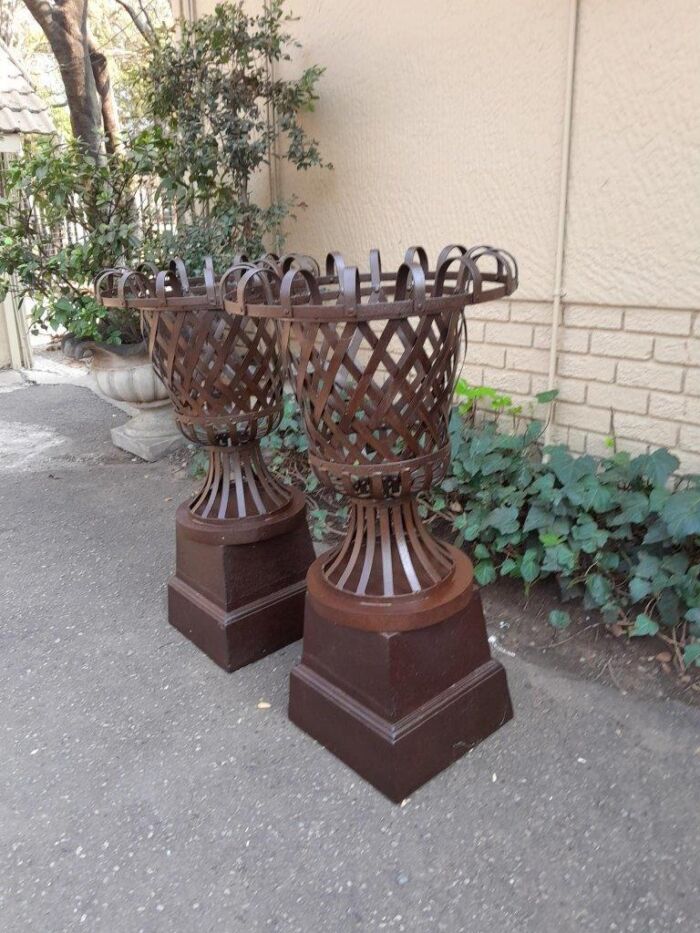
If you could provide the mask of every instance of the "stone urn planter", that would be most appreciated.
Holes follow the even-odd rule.
[[[115,345],[92,342],[88,345],[92,356],[91,369],[100,392],[114,401],[126,403],[139,411],[126,424],[110,429],[114,445],[148,461],[155,461],[185,443],[175,424],[173,410],[167,390],[153,369],[145,341],[131,345]]]

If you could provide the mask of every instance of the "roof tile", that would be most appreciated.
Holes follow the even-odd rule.
[[[0,41],[0,133],[51,134],[56,132],[47,107],[35,92],[29,79],[4,42]]]

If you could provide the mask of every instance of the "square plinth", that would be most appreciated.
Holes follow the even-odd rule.
[[[176,572],[168,584],[168,621],[221,667],[230,672],[255,661],[302,637],[306,572],[315,555],[307,525],[304,520],[295,530],[255,544],[233,545],[211,544],[191,539],[178,524]]]
[[[479,593],[475,592],[467,608],[442,622],[408,632],[368,632],[341,626],[320,617],[311,600],[307,598],[303,658],[291,674],[289,710],[290,719],[393,801],[399,802],[510,720],[513,713],[503,665],[490,657]]]

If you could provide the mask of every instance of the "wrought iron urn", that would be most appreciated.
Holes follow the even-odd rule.
[[[229,671],[301,636],[305,572],[314,555],[306,523],[304,495],[276,479],[267,469],[258,442],[277,427],[282,415],[284,373],[279,354],[281,345],[276,321],[229,316],[222,308],[221,290],[235,284],[257,266],[238,256],[218,282],[210,259],[206,259],[202,278],[190,279],[183,262],[175,258],[164,271],[150,266],[107,270],[96,280],[96,297],[106,306],[139,309],[153,366],[167,389],[175,409],[177,425],[188,440],[209,452],[206,480],[192,502],[183,503],[177,511],[177,571],[169,586],[169,621]],[[292,560],[286,557],[287,548],[294,550]]]
[[[487,246],[447,246],[431,269],[424,248],[411,247],[396,272],[383,273],[378,250],[370,252],[369,271],[362,273],[336,253],[328,254],[324,276],[316,273],[308,260],[253,269],[224,289],[224,307],[235,318],[276,321],[308,437],[310,465],[322,483],[350,498],[350,522],[341,545],[316,560],[309,569],[303,656],[291,679],[290,718],[390,796],[398,801],[513,715],[502,665],[490,658],[479,594],[473,582],[472,564],[463,552],[434,538],[420,519],[415,496],[443,479],[450,461],[448,418],[466,332],[465,310],[469,305],[510,296],[518,285],[517,264],[508,252]]]

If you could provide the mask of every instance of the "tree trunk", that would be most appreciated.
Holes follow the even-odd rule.
[[[103,124],[102,108],[90,55],[87,28],[87,0],[24,0],[25,4],[44,32],[58,63],[67,98],[73,135],[85,145],[96,161],[102,161],[104,156],[102,132]]]
[[[120,147],[120,127],[117,108],[111,84],[106,56],[96,47],[93,37],[89,36],[88,43],[91,66],[101,107],[102,124],[104,129],[107,152],[111,154],[115,153]]]

